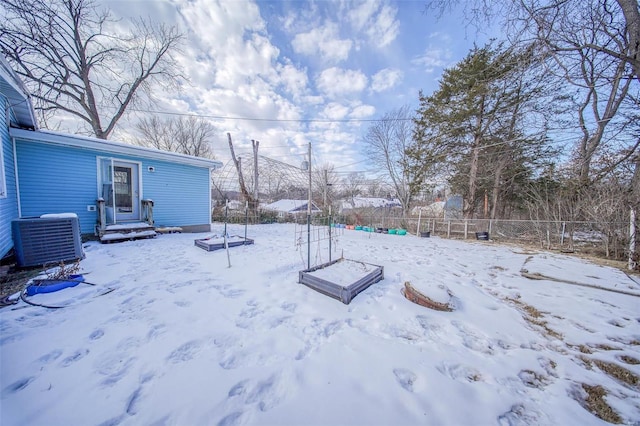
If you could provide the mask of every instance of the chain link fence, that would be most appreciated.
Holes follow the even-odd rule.
[[[522,220],[480,219],[448,219],[428,217],[403,217],[392,214],[377,214],[375,215],[361,215],[337,216],[333,219],[334,223],[358,224],[375,228],[402,229],[413,235],[433,236],[456,239],[482,239],[487,237],[492,241],[518,244],[550,250],[557,250],[567,252],[578,252],[618,260],[627,260],[629,253],[629,223]]]
[[[392,210],[344,215],[335,215],[331,217],[331,223],[338,224],[359,225],[373,228],[377,230],[404,229],[410,234],[436,236],[441,238],[462,239],[483,239],[478,233],[486,233],[489,239],[497,242],[512,243],[544,249],[568,252],[578,252],[616,260],[627,260],[629,253],[629,223],[520,220],[482,219],[449,219],[411,216],[403,217]],[[271,213],[262,213],[257,216],[243,213],[228,214],[226,218],[227,223],[242,223],[246,221],[250,224],[289,223],[306,224],[306,214],[287,215],[282,217]],[[329,226],[329,217],[320,215],[313,215],[311,223],[315,226]],[[220,214],[212,216],[213,222],[225,222],[225,215]]]

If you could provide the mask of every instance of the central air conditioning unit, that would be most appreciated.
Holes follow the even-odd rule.
[[[12,221],[12,232],[17,263],[18,267],[25,267],[40,266],[52,263],[75,261],[84,257],[82,246],[80,228],[78,218],[75,214],[61,214],[59,215],[45,215],[34,218],[23,218]]]

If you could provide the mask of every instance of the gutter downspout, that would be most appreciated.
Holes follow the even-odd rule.
[[[211,232],[212,220],[212,183],[213,173],[215,169],[209,168],[208,171],[209,178],[208,185],[208,219],[209,229]]]
[[[17,149],[15,137],[12,137],[13,154],[14,166],[14,171],[16,191],[16,195],[18,211],[18,218],[22,217],[21,206],[21,201],[18,170],[17,153]]]

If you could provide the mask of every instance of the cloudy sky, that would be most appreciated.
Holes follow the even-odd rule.
[[[388,2],[383,0],[353,1],[315,1],[175,0],[101,0],[118,17],[144,17],[179,26],[188,38],[177,57],[191,83],[180,95],[165,92],[156,108],[162,112],[200,115],[212,121],[220,131],[213,142],[217,158],[224,161],[229,157],[226,134],[230,132],[239,150],[250,148],[250,139],[260,140],[260,154],[298,165],[307,151],[307,143],[312,143],[314,165],[331,163],[342,172],[369,170],[362,156],[362,136],[373,120],[394,109],[407,104],[415,108],[419,89],[429,94],[436,88],[443,69],[454,64],[465,56],[474,43],[483,44],[489,36],[464,27],[457,11],[439,19],[434,12],[425,11],[425,1]],[[114,137],[127,138],[122,131]]]

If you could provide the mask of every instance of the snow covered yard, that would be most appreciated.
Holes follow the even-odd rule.
[[[297,248],[294,225],[261,225],[248,228],[255,245],[230,248],[232,268],[228,268],[226,251],[208,252],[194,246],[194,240],[207,234],[169,234],[153,239],[106,245],[88,243],[82,266],[87,280],[113,292],[97,297],[81,285],[60,291],[77,296],[73,305],[55,310],[20,304],[0,309],[0,425],[141,425],[330,424],[383,425],[432,424],[459,425],[606,424],[584,407],[596,407],[599,392],[624,424],[637,424],[640,418],[640,296],[640,281],[618,271],[566,256],[483,243],[346,231],[334,245],[334,259],[344,250],[344,257],[384,266],[385,279],[369,287],[347,306],[297,283],[298,271],[306,268],[306,245]],[[442,295],[444,287],[455,296],[454,312],[438,312],[409,302],[400,292],[406,280],[426,295]],[[325,242],[312,244],[312,265],[329,261]],[[571,282],[527,279],[520,274],[523,269],[530,274],[540,274]],[[243,226],[230,226],[230,233],[243,235]]]

